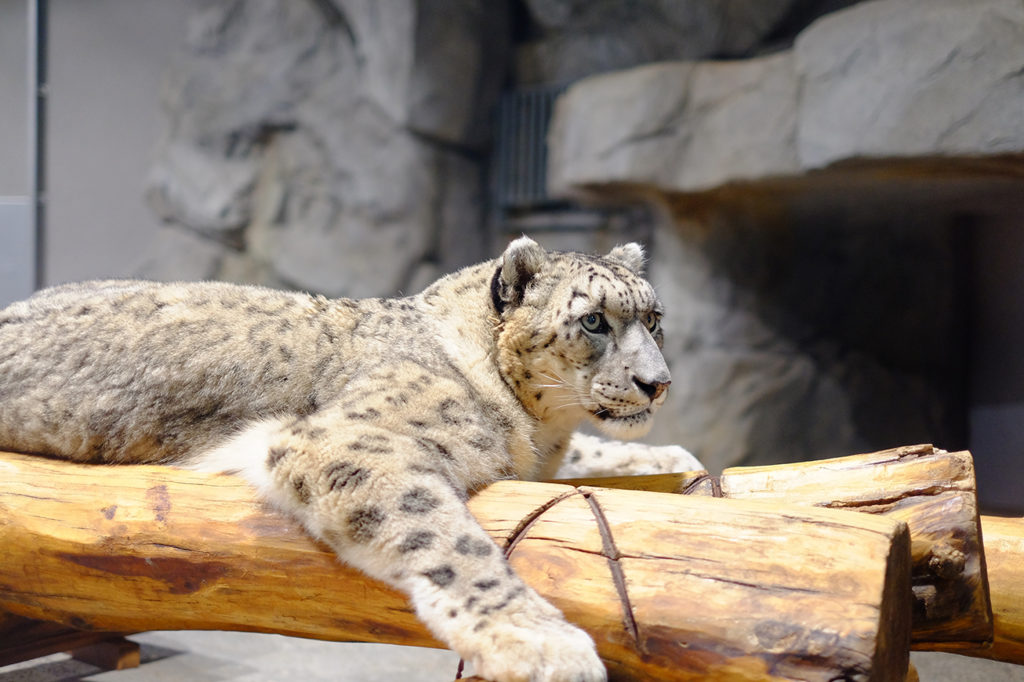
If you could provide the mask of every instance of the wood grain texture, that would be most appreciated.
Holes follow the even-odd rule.
[[[139,631],[154,629],[206,629],[243,630],[332,639],[344,632],[347,639],[440,646],[422,627],[401,594],[342,564],[289,520],[264,508],[246,482],[234,476],[201,474],[156,466],[92,467],[32,457],[0,456],[0,543],[6,559],[0,563],[0,607],[31,618],[60,622],[82,630]],[[354,594],[379,607],[369,610],[347,598]]]
[[[593,635],[614,679],[709,680],[904,680],[909,638],[909,537],[904,523],[883,517],[765,503],[507,481],[494,484],[469,501],[472,513],[505,549],[522,577]],[[262,507],[249,487],[237,478],[149,466],[105,468],[3,454],[0,465],[0,609],[90,630],[225,629],[272,632],[333,640],[358,640],[439,646],[412,614],[404,596],[345,566],[286,519]]]
[[[981,523],[994,620],[994,640],[991,647],[983,647],[964,652],[971,655],[1024,665],[1024,518],[1013,518],[982,516]]]
[[[1003,597],[993,594],[990,600],[985,567],[987,546],[981,544],[973,463],[969,452],[946,453],[927,444],[847,457],[767,466],[728,468],[719,478],[699,472],[603,479],[572,479],[568,483],[744,499],[757,499],[803,506],[844,509],[889,516],[906,522],[911,532],[913,559],[913,648],[944,651],[977,650],[993,640],[992,602]],[[1002,591],[1008,589],[1006,561],[996,568]]]
[[[800,506],[853,510],[886,516],[907,522],[910,530],[913,559],[913,648],[952,651],[977,647],[993,640],[993,626],[985,566],[985,553],[981,542],[973,461],[969,452],[945,452],[928,445],[919,445],[854,456],[790,464],[725,469],[721,477],[722,495],[731,499],[759,499]]]

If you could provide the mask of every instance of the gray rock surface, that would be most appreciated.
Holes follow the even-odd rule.
[[[157,237],[157,243],[152,253],[138,268],[147,278],[162,281],[198,281],[212,279],[221,271],[221,265],[230,252],[230,248],[215,240],[206,238],[195,232],[171,227],[162,227]]]
[[[518,77],[521,82],[566,83],[588,75],[658,61],[746,55],[774,28],[794,4],[793,0],[641,0],[630,2],[618,0],[526,0],[530,12],[542,35],[518,49]]]
[[[663,321],[666,335],[665,355],[670,361],[673,381],[669,400],[664,405],[650,437],[656,442],[683,443],[714,473],[726,467],[785,457],[804,460],[811,444],[820,444],[824,436],[848,445],[854,437],[848,401],[835,382],[822,381],[811,356],[778,332],[757,314],[757,295],[739,288],[705,245],[688,239],[669,223],[658,227],[650,275],[662,299],[673,302]],[[816,407],[801,414],[810,404]]]
[[[957,442],[959,385],[955,237],[950,217],[960,206],[933,207],[935,191],[915,194],[910,162],[947,172],[952,161],[1024,150],[1024,6],[1017,0],[878,0],[830,14],[801,31],[793,48],[741,60],[661,62],[585,78],[559,99],[549,141],[549,182],[554,193],[615,201],[656,196],[667,208],[654,236],[652,274],[671,311],[665,321],[674,387],[652,441],[683,444],[714,469],[733,464],[809,458],[921,441]],[[183,56],[168,74],[164,96],[169,125],[151,176],[150,202],[167,222],[161,250],[141,274],[162,279],[220,278],[355,297],[416,291],[442,273],[492,255],[482,215],[487,111],[503,78],[510,30],[505,4],[475,0],[316,0],[210,0],[198,6]],[[540,80],[557,80],[654,59],[750,53],[799,8],[791,1],[528,0],[539,34],[519,54],[519,66],[539,55],[559,58],[533,73]],[[633,237],[627,230],[544,234],[550,246],[607,251],[603,240]]]
[[[835,12],[810,25],[796,39],[794,48],[768,56],[730,62],[695,61],[655,64],[587,78],[570,87],[557,104],[549,138],[549,189],[555,194],[610,202],[653,198],[665,209],[655,237],[652,273],[663,299],[673,301],[665,326],[674,390],[652,435],[654,442],[683,444],[711,468],[838,455],[914,442],[965,443],[962,328],[967,322],[957,294],[963,263],[954,225],[959,211],[978,209],[986,182],[999,184],[999,163],[1020,176],[1011,158],[972,167],[970,159],[1024,153],[1024,48],[1024,6],[1017,0],[876,0]]]
[[[192,19],[185,52],[166,77],[164,101],[169,123],[149,180],[149,202],[165,221],[189,232],[211,235],[230,247],[213,276],[348,296],[393,294],[421,280],[424,268],[453,268],[484,257],[479,197],[482,160],[473,150],[485,142],[489,113],[503,74],[508,35],[504,4],[461,0],[441,4],[424,0],[291,2],[287,0],[216,0],[203,4]],[[143,274],[162,277],[177,258],[174,248],[161,270]]]
[[[656,64],[591,77],[580,82],[558,100],[549,137],[549,191],[556,195],[572,195],[580,187],[613,183],[646,184],[678,190],[699,191],[731,182],[799,172],[799,166],[794,143],[798,86],[789,52],[771,56],[732,62],[680,62]]]
[[[643,183],[671,191],[694,192],[733,182],[795,175],[850,160],[875,157],[904,158],[987,155],[1024,152],[1024,82],[1024,6],[1016,0],[881,0],[861,3],[819,19],[798,36],[793,50],[767,57],[723,63],[705,61],[650,65],[584,79],[568,89],[558,102],[549,140],[550,152],[549,187],[554,194],[572,195],[589,185]]]
[[[1013,0],[879,0],[859,4],[822,18],[798,36],[794,50],[796,66],[802,82],[797,142],[802,168],[819,168],[844,159],[861,157],[983,155],[1024,151],[1024,118],[1018,114],[1024,107],[1024,4]]]

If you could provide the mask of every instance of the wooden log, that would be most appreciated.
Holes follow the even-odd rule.
[[[985,645],[993,639],[993,624],[985,566],[985,553],[981,542],[973,462],[969,452],[945,452],[928,445],[919,445],[854,456],[790,464],[725,469],[720,478],[721,494],[729,499],[758,499],[801,506],[855,510],[902,520],[909,526],[912,544],[913,620],[912,647],[916,649],[956,651]]]
[[[849,457],[768,466],[728,468],[720,477],[708,476],[705,471],[648,476],[569,480],[565,483],[688,494],[721,496],[733,499],[758,499],[803,506],[846,509],[889,516],[907,522],[912,537],[914,610],[912,636],[913,648],[944,651],[975,650],[993,641],[993,619],[985,568],[987,544],[984,548],[980,540],[975,478],[971,456],[966,452],[947,453],[926,444]],[[1024,552],[1017,560],[1024,563]]]
[[[27,618],[0,611],[0,667],[56,653],[79,649],[120,635],[118,633],[81,631],[61,624]]]
[[[331,552],[313,542],[295,523],[264,509],[245,480],[230,476],[210,476],[163,467],[137,466],[117,468],[86,466],[39,458],[3,454],[0,463],[0,607],[18,615],[62,623],[80,630],[131,631],[189,629],[247,630],[328,639],[347,639],[440,646],[417,621],[402,595],[337,562]],[[345,603],[345,591],[381,608],[370,611],[358,603]]]
[[[90,644],[70,650],[72,658],[108,671],[129,669],[139,667],[141,659],[140,645],[123,637],[112,637]]]
[[[905,650],[909,637],[909,608],[896,602],[907,597],[907,585],[873,583],[866,590],[859,572],[863,566],[884,562],[908,563],[898,539],[891,547],[877,546],[885,555],[866,555],[860,559],[845,550],[836,554],[835,516],[807,518],[784,506],[765,506],[726,500],[710,500],[639,492],[599,490],[584,501],[574,497],[559,506],[565,518],[542,517],[526,537],[549,538],[563,545],[576,536],[596,504],[608,527],[599,544],[590,531],[588,554],[602,549],[605,557],[619,557],[608,564],[613,576],[619,571],[623,585],[619,600],[631,606],[622,613],[646,661],[676,672],[670,677],[654,668],[643,671],[642,679],[760,679],[764,676],[785,679],[902,679],[906,669]],[[550,549],[543,551],[539,543],[512,555],[512,564],[557,604],[562,590],[585,589],[572,570],[559,570]],[[895,643],[879,631],[878,617],[899,620]],[[601,637],[584,619],[593,611],[571,612],[562,604],[567,614]],[[583,602],[591,604],[608,599],[606,584]],[[876,652],[870,664],[864,645],[873,630]],[[611,672],[618,673],[614,651],[601,650]],[[659,522],[668,507],[673,511],[668,523]],[[799,518],[800,531],[789,524]],[[907,576],[908,565],[898,571]]]
[[[970,655],[1024,665],[1024,518],[1008,518],[989,516],[981,516],[981,523],[994,620],[994,640],[991,647],[982,647],[962,652]]]
[[[909,637],[909,538],[905,524],[883,517],[762,503],[507,481],[495,484],[470,500],[471,511],[510,555],[510,561],[523,578],[593,635],[614,679],[713,680],[904,680]],[[288,520],[263,508],[241,479],[152,466],[109,469],[14,455],[0,455],[0,610],[94,630],[221,629],[273,632],[332,640],[357,640],[439,646],[414,617],[403,595],[341,564]]]

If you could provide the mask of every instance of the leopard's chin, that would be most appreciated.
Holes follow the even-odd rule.
[[[622,414],[606,408],[600,408],[590,412],[591,421],[604,433],[611,438],[628,440],[643,437],[648,433],[653,425],[653,419],[655,407],[652,405],[634,412]]]

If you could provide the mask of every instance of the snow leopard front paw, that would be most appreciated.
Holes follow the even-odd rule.
[[[606,440],[585,434],[573,434],[567,454],[554,478],[572,478],[659,474],[676,472],[699,471],[706,468],[689,452],[678,445],[656,446],[639,443]]]
[[[568,623],[548,605],[544,613],[525,614],[521,612],[508,617],[488,621],[474,633],[474,639],[463,654],[472,665],[476,674],[492,682],[605,682],[608,674],[597,654],[593,641],[586,632]]]

